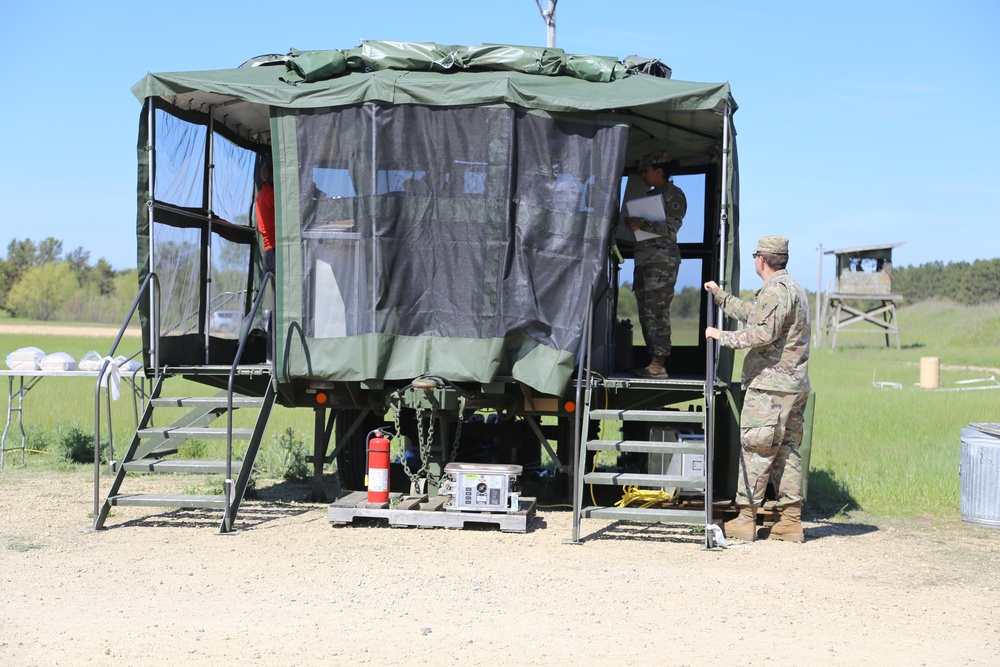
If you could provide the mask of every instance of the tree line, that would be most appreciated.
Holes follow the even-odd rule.
[[[0,259],[0,309],[15,317],[47,321],[69,321],[120,324],[127,314],[137,289],[136,270],[116,271],[103,257],[92,265],[90,261],[90,253],[81,247],[64,254],[62,241],[51,236],[38,243],[28,239],[10,241],[6,258]]]
[[[933,298],[941,298],[968,305],[1000,302],[1000,259],[975,260],[971,263],[963,261],[945,264],[939,261],[922,264],[918,266],[893,268],[892,291],[903,296],[909,304]]]

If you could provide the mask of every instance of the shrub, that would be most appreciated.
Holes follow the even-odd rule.
[[[309,475],[309,469],[306,460],[305,441],[289,426],[278,439],[278,445],[284,455],[284,467],[282,475],[286,481],[306,480]]]
[[[292,428],[288,426],[268,447],[263,448],[257,458],[257,468],[264,476],[273,478],[280,477],[288,481],[299,481],[307,479],[310,473],[306,457],[305,439]]]
[[[58,263],[28,269],[18,282],[11,287],[7,297],[7,309],[17,316],[46,321],[54,319],[56,313],[79,293],[78,281],[67,263]]]
[[[64,457],[70,461],[84,464],[94,462],[94,452],[93,448],[94,442],[93,434],[85,432],[79,428],[74,426],[62,437],[60,442]],[[100,447],[100,461],[107,462],[107,443],[102,443]]]

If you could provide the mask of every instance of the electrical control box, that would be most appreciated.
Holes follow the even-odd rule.
[[[445,481],[440,491],[441,495],[449,495],[450,499],[444,505],[445,510],[466,511],[516,512],[519,508],[519,495],[518,479],[522,472],[522,466],[507,464],[488,464],[453,462],[444,467]]]
[[[690,477],[700,477],[705,475],[703,454],[683,453],[685,454],[650,454],[648,460],[648,472],[654,474]],[[653,426],[650,430],[650,440],[656,442],[704,443],[704,433],[684,433],[668,427]],[[700,495],[704,493],[704,489],[683,487],[678,490],[681,495]]]

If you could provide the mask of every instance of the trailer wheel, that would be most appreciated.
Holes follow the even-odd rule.
[[[383,426],[384,421],[382,416],[370,412],[364,418],[360,426],[349,437],[337,456],[337,465],[338,477],[341,487],[346,490],[357,491],[365,490],[365,481],[367,465],[366,452],[367,448],[366,437],[371,431]],[[338,414],[335,423],[335,431],[336,445],[340,446],[343,441],[343,436],[354,422],[361,411],[353,409],[341,409]]]

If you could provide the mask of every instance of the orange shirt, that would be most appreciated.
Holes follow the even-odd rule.
[[[264,184],[259,191],[256,199],[255,206],[258,229],[262,235],[265,250],[273,250],[275,246],[275,213],[274,194],[273,187],[269,184]]]

